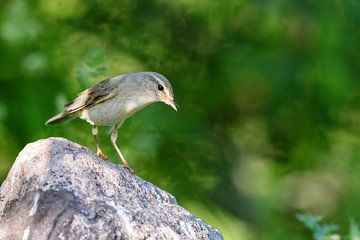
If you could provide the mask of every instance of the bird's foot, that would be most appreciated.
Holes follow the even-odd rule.
[[[134,169],[133,171],[131,167],[130,169],[130,167],[126,161],[123,165],[119,165],[121,166],[129,171],[130,173],[135,174]]]
[[[97,155],[103,159],[104,160],[108,160],[108,157],[101,151],[103,150],[98,149],[97,151]]]

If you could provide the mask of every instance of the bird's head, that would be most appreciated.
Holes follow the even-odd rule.
[[[160,74],[155,72],[143,72],[144,76],[144,79],[147,90],[155,99],[157,101],[163,102],[168,105],[172,107],[175,111],[177,111],[177,107],[174,98],[173,90],[171,84],[167,78]]]

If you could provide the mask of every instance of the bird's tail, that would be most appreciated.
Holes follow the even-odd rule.
[[[61,123],[67,120],[69,120],[73,118],[74,116],[74,114],[64,111],[54,116],[48,120],[45,124],[47,125]]]

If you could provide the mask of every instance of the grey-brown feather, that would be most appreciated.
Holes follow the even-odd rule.
[[[110,81],[113,79],[105,79],[94,86],[85,90],[78,95],[74,100],[64,105],[65,110],[51,118],[46,122],[46,125],[60,123],[66,120],[73,118],[77,112],[87,107],[100,103],[104,101],[112,98],[117,94],[112,91],[118,87],[118,85]]]
[[[45,124],[47,125],[61,123],[71,119],[76,116],[73,114],[65,113],[64,111],[54,116],[48,120]]]
[[[65,112],[72,113],[74,113],[82,109],[104,101],[110,99],[115,96],[115,93],[112,91],[117,88],[117,84],[111,82],[111,79],[107,79],[105,80],[104,80],[92,87],[87,89],[79,94],[78,97],[71,102],[67,103],[64,107],[65,107]]]

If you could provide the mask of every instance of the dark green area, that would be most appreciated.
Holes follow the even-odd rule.
[[[126,122],[119,132],[119,144],[138,175],[173,193],[183,205],[214,226],[219,228],[227,239],[309,239],[308,233],[296,220],[295,213],[306,212],[322,215],[331,222],[347,227],[349,217],[360,222],[360,2],[355,0],[301,1],[232,0],[222,1],[187,0],[171,1],[167,0],[141,1],[128,0],[114,1],[13,0],[0,2],[0,178],[4,179],[17,154],[27,143],[52,136],[64,137],[95,150],[90,126],[79,119],[60,126],[45,126],[44,122],[60,110],[62,105],[82,90],[107,77],[134,71],[156,71],[165,75],[172,83],[179,109],[177,114],[164,104],[155,104],[139,112]],[[119,162],[107,136],[108,130],[103,128],[100,135],[101,144],[113,162]]]

